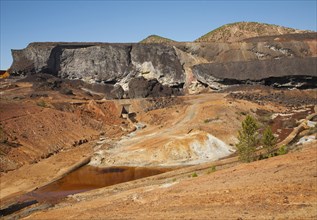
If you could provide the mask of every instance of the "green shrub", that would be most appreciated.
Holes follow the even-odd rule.
[[[256,159],[255,150],[256,152],[256,147],[258,143],[259,139],[258,138],[258,127],[255,117],[254,119],[251,115],[247,115],[245,119],[242,123],[242,127],[240,131],[239,132],[238,138],[239,142],[236,146],[238,150],[239,158],[241,161],[246,162],[250,162],[255,160]]]
[[[37,102],[37,105],[44,108],[45,107],[47,107],[47,105],[45,101],[43,100],[41,100]]]
[[[209,123],[213,120],[211,119],[206,119],[205,118],[204,123]]]
[[[192,177],[197,177],[198,176],[196,172],[195,171],[192,175]]]
[[[273,150],[274,150],[274,147],[277,141],[270,127],[268,126],[264,131],[262,139],[262,142],[263,146],[266,151],[266,152],[267,157],[271,157],[269,156],[271,155]]]
[[[216,166],[214,165],[212,166],[211,166],[207,173],[208,174],[212,173],[216,171]]]
[[[214,172],[216,171],[216,166],[215,165],[211,167],[211,171]]]
[[[287,153],[288,151],[287,152],[287,147],[284,145],[283,145],[278,149],[277,154],[278,155],[283,155]]]

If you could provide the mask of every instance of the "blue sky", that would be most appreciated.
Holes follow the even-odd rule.
[[[316,0],[308,1],[303,0],[293,1],[187,1],[105,1],[37,1],[29,1],[1,0],[1,40],[0,69],[8,69],[12,62],[11,49],[23,49],[31,42],[40,41],[62,41],[111,42],[137,42],[152,34],[156,34],[179,41],[192,41],[206,33],[224,24],[240,21],[255,21],[295,28],[317,31]]]

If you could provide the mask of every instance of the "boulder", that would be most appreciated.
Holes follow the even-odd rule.
[[[154,79],[148,80],[143,77],[139,77],[132,79],[129,83],[129,90],[128,94],[129,98],[135,98],[156,97],[162,97],[169,96],[173,95],[177,93],[178,89],[174,89],[170,87],[162,85],[158,80]]]
[[[150,92],[151,88],[148,87],[150,87],[149,83],[145,78],[141,77],[136,77],[138,78],[135,78],[130,81],[128,86],[129,86],[128,94],[129,98],[144,98],[148,96]]]

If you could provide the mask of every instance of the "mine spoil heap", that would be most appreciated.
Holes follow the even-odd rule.
[[[80,80],[92,85],[96,84],[100,87],[105,87],[110,91],[114,88],[125,91],[127,97],[135,98],[153,96],[167,96],[188,93],[196,93],[206,89],[220,90],[232,85],[247,84],[260,84],[278,87],[295,88],[312,88],[317,86],[317,52],[316,48],[317,40],[317,33],[296,33],[283,35],[255,37],[229,43],[221,42],[182,42],[166,41],[162,43],[71,43],[61,42],[31,43],[23,50],[12,50],[13,63],[9,71],[12,75],[25,75],[41,73],[49,74],[62,79]]]

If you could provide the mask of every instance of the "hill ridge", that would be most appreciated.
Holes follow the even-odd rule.
[[[171,39],[167,38],[157,35],[153,34],[154,35],[150,35],[144,39],[139,42],[140,43],[162,43],[177,42]]]
[[[279,35],[289,34],[294,33],[309,33],[313,31],[295,29],[278,25],[256,22],[248,22],[242,21],[244,22],[237,22],[226,24],[215,29],[198,38],[193,42],[235,42],[243,40],[248,38],[264,36]]]

